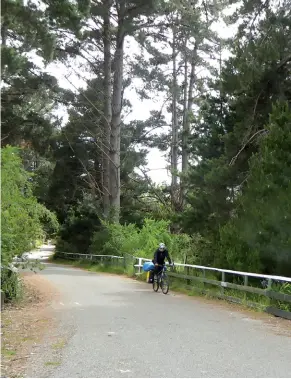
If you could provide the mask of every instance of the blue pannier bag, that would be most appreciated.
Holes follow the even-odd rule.
[[[146,272],[150,271],[154,269],[154,264],[151,262],[145,262],[143,265],[143,270]]]

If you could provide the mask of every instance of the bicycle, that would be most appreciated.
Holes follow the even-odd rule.
[[[163,294],[167,294],[169,290],[169,280],[168,276],[166,272],[167,271],[167,267],[165,263],[164,265],[159,265],[157,266],[162,267],[162,269],[159,273],[154,275],[153,282],[153,290],[156,292],[158,292],[159,288],[161,287]],[[173,264],[170,266],[172,267],[175,265]]]

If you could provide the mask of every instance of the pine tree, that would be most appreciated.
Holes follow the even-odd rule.
[[[2,91],[1,90],[2,145],[27,143],[31,145],[39,152],[45,150],[45,145],[54,128],[47,116],[54,107],[60,92],[55,78],[42,71],[29,54],[34,51],[43,63],[49,62],[53,52],[54,38],[50,32],[44,12],[31,2],[24,6],[23,2],[4,0],[2,4],[2,17],[1,36],[2,40],[1,51]]]
[[[162,93],[165,97],[165,107],[172,117],[169,135],[163,134],[159,138],[155,136],[156,146],[161,146],[160,140],[171,141],[165,150],[170,150],[169,157],[172,176],[171,193],[173,209],[180,211],[185,205],[184,200],[186,192],[186,185],[185,178],[188,170],[189,154],[189,145],[188,141],[191,134],[193,115],[193,106],[198,103],[204,90],[203,79],[198,77],[197,73],[201,67],[211,68],[206,62],[202,54],[214,54],[216,49],[216,35],[210,30],[211,23],[217,19],[218,10],[209,10],[209,13],[205,12],[205,5],[198,2],[188,1],[178,2],[172,1],[164,4],[163,13],[163,22],[156,26],[149,35],[140,34],[139,42],[151,57],[136,63],[135,74],[143,78],[145,82],[144,91]],[[179,166],[180,157],[182,157],[182,176],[179,170]],[[161,50],[156,44],[157,40],[165,47]],[[181,186],[179,186],[179,176]]]
[[[123,96],[125,80],[124,75],[124,42],[127,37],[136,34],[144,25],[148,26],[152,23],[151,15],[154,10],[152,2],[139,0],[133,1],[121,0],[123,1],[106,1],[97,4],[90,1],[80,1],[75,5],[65,1],[60,5],[54,1],[48,1],[49,7],[47,11],[55,21],[60,35],[63,28],[67,28],[74,37],[63,48],[60,39],[57,47],[61,58],[69,54],[83,58],[91,72],[103,79],[103,89],[104,99],[102,108],[103,124],[103,165],[102,169],[103,175],[104,215],[109,216],[109,205],[115,222],[119,221],[120,203],[120,136],[122,120],[122,109],[124,102]],[[75,18],[76,22],[69,22],[68,15],[68,9]],[[103,60],[101,72],[99,64]]]
[[[290,196],[291,186],[291,160],[290,145],[291,111],[289,105],[278,104],[274,109],[270,117],[270,122],[265,128],[265,132],[258,151],[250,160],[250,167],[248,180],[243,194],[239,196],[233,219],[221,230],[221,248],[225,251],[227,264],[233,268],[234,264],[238,269],[257,270],[268,274],[289,275],[291,269],[290,238],[291,222],[290,218],[291,210]]]
[[[191,206],[187,207],[181,219],[184,226],[188,232],[199,232],[207,239],[212,241],[212,255],[207,257],[207,261],[222,265],[227,265],[226,258],[219,246],[219,231],[233,216],[237,198],[239,193],[244,193],[249,177],[249,160],[259,149],[273,104],[278,100],[283,101],[290,99],[290,58],[288,52],[290,43],[289,32],[290,19],[289,10],[282,8],[268,8],[263,10],[260,19],[256,21],[258,8],[253,9],[252,4],[248,2],[237,14],[244,14],[243,23],[234,40],[229,42],[232,56],[223,66],[220,74],[212,85],[214,95],[208,96],[202,102],[194,133],[191,137],[191,147],[190,152],[192,159],[196,164],[190,168],[188,183],[188,201]],[[244,7],[250,5],[250,10]]]

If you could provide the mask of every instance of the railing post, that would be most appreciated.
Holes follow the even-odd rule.
[[[267,289],[266,294],[266,298],[267,296],[268,302],[267,300],[269,307],[271,304],[271,298],[269,296],[269,291],[273,290],[272,289],[272,281],[273,283],[272,279],[268,279]]]
[[[201,283],[202,287],[202,293],[207,293],[205,292],[206,290],[206,284],[203,280]],[[202,276],[204,280],[206,277],[206,271],[204,268],[202,271]]]
[[[222,277],[221,281],[224,282],[225,282],[225,272],[222,272]]]
[[[4,309],[5,295],[4,291],[1,290],[1,311]]]
[[[244,277],[244,286],[248,286],[248,277],[246,274]]]
[[[221,281],[221,293],[224,294],[224,286],[223,286],[225,282],[225,272],[222,272]]]
[[[190,273],[190,267],[187,266],[186,269],[186,275],[188,275],[189,277]],[[190,286],[191,284],[191,280],[189,279],[188,278],[186,282],[187,286]]]
[[[139,265],[138,269],[138,273],[141,274],[142,259],[143,258],[138,258],[138,267]]]

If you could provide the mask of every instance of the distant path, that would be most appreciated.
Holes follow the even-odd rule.
[[[278,332],[259,318],[252,318],[227,306],[218,306],[209,302],[180,295],[166,295],[153,293],[150,285],[119,276],[104,274],[96,274],[73,268],[50,264],[40,273],[61,291],[61,298],[52,303],[57,322],[56,329],[50,332],[46,339],[37,349],[26,376],[63,378],[74,377],[201,377],[289,377],[291,372],[291,338]]]
[[[29,252],[23,254],[23,258],[24,257],[29,260],[37,260],[35,259],[42,261],[46,260],[53,255],[55,247],[54,245],[48,244],[44,244],[38,249],[36,249]]]

